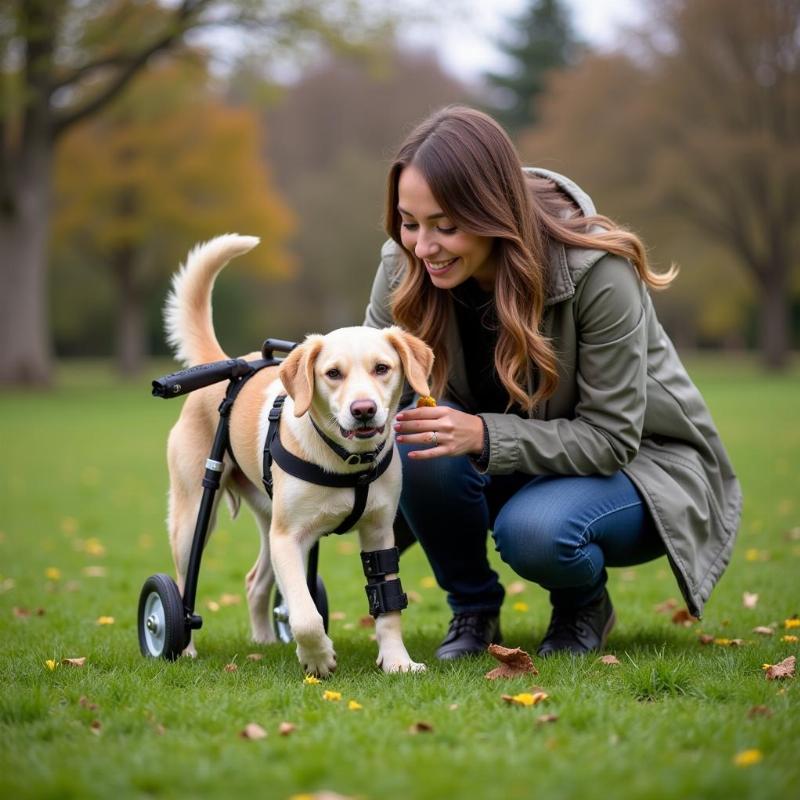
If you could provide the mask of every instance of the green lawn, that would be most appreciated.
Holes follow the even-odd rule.
[[[137,649],[136,608],[140,586],[149,573],[173,571],[164,530],[166,479],[164,442],[178,405],[149,398],[148,382],[116,386],[101,367],[69,367],[55,392],[0,394],[0,633],[4,645],[0,659],[0,798],[88,798],[254,796],[280,799],[325,790],[362,798],[663,798],[788,798],[800,788],[800,688],[796,680],[766,681],[761,666],[800,652],[799,644],[782,641],[785,620],[800,612],[800,370],[782,377],[766,376],[748,362],[699,359],[690,363],[740,474],[746,495],[744,520],[734,559],[698,625],[684,629],[653,607],[680,594],[665,562],[612,572],[610,587],[620,621],[607,646],[620,666],[562,657],[538,663],[539,677],[492,683],[482,677],[494,664],[488,656],[464,664],[440,665],[431,656],[448,622],[447,608],[418,547],[401,562],[404,586],[416,594],[403,619],[409,651],[429,666],[424,674],[385,676],[376,670],[371,630],[358,623],[367,610],[356,537],[338,537],[322,542],[320,570],[328,588],[339,661],[337,676],[320,685],[305,685],[292,647],[251,645],[241,578],[256,557],[257,535],[247,513],[232,523],[224,511],[201,570],[198,605],[206,623],[197,636],[199,659],[170,663],[144,660]],[[506,643],[534,651],[549,616],[546,593],[529,584],[522,593],[508,598],[502,614]],[[509,707],[500,695],[527,692],[536,682],[550,697],[535,707]],[[743,647],[699,644],[699,631],[724,639],[744,639]],[[238,736],[249,722],[261,724],[269,736],[256,742]],[[757,749],[759,763],[737,767],[736,756]],[[757,625],[775,625],[775,635],[763,638],[751,631]],[[743,592],[758,593],[756,608],[743,607]],[[83,668],[60,664],[63,658],[86,657]],[[277,733],[284,720],[297,726],[289,737]],[[417,721],[432,725],[432,732],[409,733]],[[339,702],[323,700],[325,689],[342,693]],[[558,715],[555,723],[536,722],[544,714]],[[747,713],[762,704],[771,716]],[[114,624],[98,625],[101,615],[114,617]],[[498,564],[508,585],[513,577]],[[349,699],[364,707],[350,711]]]

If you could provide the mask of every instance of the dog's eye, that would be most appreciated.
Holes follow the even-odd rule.
[[[332,369],[327,370],[325,374],[328,378],[332,380],[336,380],[341,379],[342,375],[339,369],[335,368],[330,368]]]
[[[390,371],[390,367],[386,364],[380,363],[375,366],[374,371],[376,375],[384,375]]]

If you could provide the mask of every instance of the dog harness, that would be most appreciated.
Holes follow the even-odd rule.
[[[392,460],[393,448],[378,462],[378,458],[385,446],[385,441],[375,450],[364,453],[351,453],[332,440],[311,420],[317,432],[330,448],[348,464],[365,464],[372,465],[367,469],[356,473],[340,474],[327,472],[317,465],[299,458],[285,449],[280,440],[279,425],[286,394],[277,395],[269,414],[269,425],[263,452],[262,479],[268,495],[272,498],[273,484],[271,472],[272,461],[276,463],[286,472],[300,479],[314,484],[337,488],[353,488],[355,493],[353,509],[331,533],[344,533],[352,529],[362,515],[366,505],[370,484],[385,472]],[[397,547],[380,550],[361,552],[362,567],[369,583],[365,586],[370,614],[375,618],[384,613],[403,610],[408,604],[407,596],[404,592],[399,578],[386,580],[386,574],[397,574],[399,570],[399,551]]]

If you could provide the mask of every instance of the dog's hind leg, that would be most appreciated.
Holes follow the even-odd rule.
[[[266,497],[252,486],[242,494],[253,512],[260,533],[260,550],[256,561],[245,577],[245,585],[251,624],[252,640],[260,644],[269,644],[276,641],[274,629],[271,623],[269,603],[275,580],[270,554],[269,539],[270,515],[270,504]]]

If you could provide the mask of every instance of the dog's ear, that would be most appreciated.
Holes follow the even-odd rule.
[[[399,354],[402,363],[406,378],[414,391],[421,395],[430,395],[428,380],[434,361],[434,354],[430,347],[422,340],[397,326],[393,326],[385,330],[386,337]]]
[[[324,338],[320,335],[315,334],[307,337],[300,345],[290,352],[279,368],[279,377],[285,388],[294,401],[294,416],[299,417],[306,413],[311,404],[314,388],[314,366],[317,358],[323,346]]]

